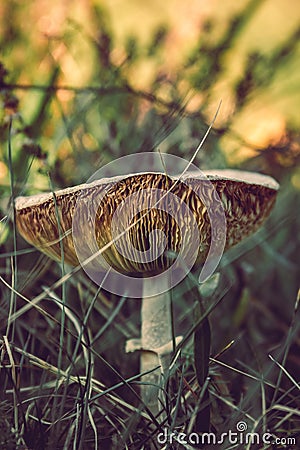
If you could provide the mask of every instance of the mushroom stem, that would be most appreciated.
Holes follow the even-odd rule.
[[[154,414],[158,412],[159,407],[157,399],[162,397],[159,393],[160,380],[168,368],[168,356],[164,354],[162,359],[156,350],[172,342],[172,334],[171,299],[169,289],[169,280],[166,276],[163,281],[165,284],[166,291],[158,295],[152,296],[153,290],[153,280],[145,278],[143,285],[143,295],[141,311],[141,345],[142,349],[141,356],[141,373],[147,372],[159,366],[157,370],[143,376],[142,379],[143,384],[141,388],[141,395],[144,402],[151,410]],[[172,351],[172,346],[170,346],[170,354]]]

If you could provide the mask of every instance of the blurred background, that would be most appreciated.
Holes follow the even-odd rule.
[[[256,420],[267,407],[272,408],[279,397],[282,405],[299,410],[299,393],[296,386],[269,357],[270,352],[296,381],[300,373],[300,356],[299,318],[296,301],[299,287],[300,126],[300,9],[298,0],[223,0],[192,0],[185,2],[174,0],[143,2],[136,0],[20,1],[13,0],[0,3],[0,263],[1,279],[29,298],[33,298],[61,276],[61,270],[58,265],[29,247],[14,231],[12,199],[18,195],[28,195],[83,183],[101,166],[121,156],[143,151],[160,150],[190,159],[222,100],[221,107],[212,131],[195,162],[201,169],[230,167],[261,172],[272,176],[282,184],[276,205],[265,227],[252,238],[225,256],[222,271],[231,282],[224,299],[212,313],[212,355],[216,355],[228,342],[236,341],[222,356],[223,365],[211,368],[225,379],[232,401],[244,412],[250,409]],[[126,377],[138,372],[138,355],[124,356],[124,340],[138,334],[139,317],[137,303],[122,302],[107,293],[102,293],[90,327],[93,332],[106,325],[101,342],[97,341],[97,351]],[[1,334],[7,334],[14,344],[56,365],[60,329],[33,309],[8,327],[7,317],[25,303],[2,282],[0,286]],[[95,290],[82,275],[73,277],[66,288],[67,299],[80,317]],[[174,295],[178,308],[178,328],[188,329],[192,319],[186,314],[186,303],[192,300],[187,286],[180,286]],[[293,414],[287,419],[284,412],[277,410],[268,423],[269,428],[280,426],[296,434],[300,428]],[[37,384],[39,372],[23,362],[19,377],[20,398],[24,395],[22,389]],[[43,426],[29,421],[27,443],[31,449],[46,444]],[[95,377],[108,387],[119,380],[100,359],[95,366]],[[270,381],[263,396],[239,370]],[[58,321],[62,310],[44,299],[41,303]],[[223,412],[218,419],[228,430],[229,413]],[[117,304],[120,310],[113,324],[107,321]],[[120,397],[134,403],[130,393],[120,390]],[[1,394],[9,408],[11,399],[5,390]],[[62,352],[60,365],[67,364],[68,357]],[[65,348],[72,353],[72,343],[68,341]],[[7,371],[6,375],[8,387],[12,381]],[[110,434],[99,419],[104,434]]]
[[[2,90],[1,133],[2,143],[7,138],[6,127],[10,116],[14,113],[13,158],[16,168],[16,181],[27,173],[36,145],[41,146],[41,155],[51,169],[56,185],[70,185],[89,177],[92,165],[105,162],[120,154],[146,150],[158,145],[167,134],[160,128],[179,129],[162,148],[189,155],[199,140],[204,123],[211,120],[221,100],[222,105],[215,128],[218,149],[215,162],[208,149],[204,152],[202,165],[219,165],[241,166],[251,160],[252,167],[276,174],[282,170],[295,168],[299,155],[298,135],[300,94],[299,29],[299,5],[297,0],[289,0],[288,8],[283,0],[224,1],[221,8],[219,1],[196,0],[184,5],[181,1],[166,0],[162,6],[160,2],[143,2],[118,0],[106,1],[49,2],[40,0],[32,2],[4,2],[1,6],[1,28],[2,82],[10,85]],[[39,157],[32,164],[26,188],[38,191],[49,187],[47,179],[38,173],[43,167]],[[6,147],[2,145],[0,181],[7,184],[8,170],[5,160]],[[186,120],[181,120],[180,111],[184,106]],[[150,129],[142,125],[147,121],[151,123]],[[55,90],[54,86],[66,86]],[[298,185],[295,177],[292,185]]]

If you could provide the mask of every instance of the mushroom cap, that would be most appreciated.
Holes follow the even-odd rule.
[[[209,181],[209,187],[206,179],[190,171],[180,179],[160,173],[142,173],[103,179],[50,193],[15,198],[17,228],[24,239],[52,258],[60,261],[62,248],[65,262],[71,265],[79,264],[72,234],[73,220],[79,200],[81,219],[77,225],[77,235],[82,236],[82,247],[90,249],[90,240],[95,239],[99,249],[110,243],[115,235],[112,230],[114,213],[118,210],[118,219],[130,227],[123,242],[130,247],[130,252],[120,253],[120,248],[114,243],[107,248],[102,255],[109,266],[122,273],[140,275],[160,273],[172,264],[170,253],[178,254],[180,250],[190,238],[190,223],[184,209],[179,208],[177,203],[172,201],[174,194],[180,203],[185,203],[195,220],[199,231],[199,241],[195,253],[195,266],[203,263],[208,253],[212,235],[210,218],[206,207],[214,195],[214,209],[221,208],[225,215],[227,224],[225,249],[230,248],[258,229],[269,214],[274,203],[279,185],[273,178],[260,174],[235,170],[211,170],[203,172]],[[137,255],[147,252],[153,243],[151,237],[152,230],[159,230],[164,234],[166,247],[164,252],[157,258],[142,263]],[[159,196],[157,206],[149,204],[149,192],[160,192],[169,190],[173,195]],[[129,204],[123,201],[127,198],[131,199],[131,218],[126,219]],[[217,195],[212,194],[211,184]]]

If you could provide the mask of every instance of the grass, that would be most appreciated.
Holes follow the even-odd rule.
[[[138,65],[148,52],[151,65],[163,50],[168,52],[168,31],[153,48],[142,48],[134,38],[124,46],[124,59],[119,67],[105,50],[113,51],[113,37],[103,25],[106,19],[94,16],[96,30],[103,30],[98,40],[86,35],[84,28],[68,29],[66,36],[48,40],[51,45],[76,46],[78,35],[90,45],[85,57],[93,63],[90,79],[81,88],[69,86],[47,46],[37,48],[22,35],[22,27],[12,37],[10,28],[6,29],[6,58],[15,69],[10,84],[5,66],[0,63],[0,85],[2,106],[0,118],[1,163],[0,210],[0,448],[5,450],[102,449],[197,449],[197,444],[182,442],[197,431],[197,419],[206,414],[208,397],[210,408],[210,430],[220,441],[203,447],[222,449],[296,449],[300,441],[299,274],[299,134],[295,112],[286,119],[280,138],[263,130],[265,145],[258,149],[251,144],[252,128],[238,119],[251,113],[256,122],[259,105],[272,113],[270,86],[278,86],[278,74],[284,73],[285,84],[290,88],[289,67],[295,67],[298,30],[292,31],[269,51],[261,45],[252,55],[235,51],[241,36],[254,41],[247,33],[246,7],[220,31],[213,20],[205,28],[177,74],[156,74],[147,92],[136,89],[130,82]],[[224,101],[224,117],[209,136],[204,149],[194,161],[201,168],[231,167],[264,172],[277,178],[281,186],[275,208],[263,228],[253,236],[224,255],[215,278],[200,288],[205,310],[197,311],[199,298],[198,273],[193,273],[172,291],[175,335],[183,336],[162,389],[166,401],[159,416],[154,417],[140,398],[139,353],[124,353],[127,340],[139,337],[140,323],[138,300],[113,295],[92,283],[82,270],[54,262],[24,242],[16,232],[13,208],[14,197],[82,183],[100,166],[119,157],[139,151],[159,149],[190,160],[206,126],[206,119],[219,101],[225,78],[230,77],[229,114]],[[195,352],[194,335],[200,336],[205,317],[210,320],[211,342],[208,375],[202,369],[202,356]],[[229,433],[239,430],[260,436],[260,442],[232,443]],[[196,92],[196,101],[201,100],[201,108],[189,113],[184,90],[187,85]],[[18,77],[19,64],[13,50],[21,48],[30,66],[23,77]],[[9,8],[11,29],[18,30],[17,8]],[[295,97],[289,94],[281,99],[294,111]],[[66,49],[61,61],[66,64],[71,54]],[[41,61],[45,61],[36,79],[35,72]],[[273,443],[261,442],[264,432]],[[232,71],[238,67],[241,72],[232,79]],[[259,8],[259,2],[252,1],[248,5]],[[228,62],[228,55],[240,64]],[[199,384],[199,373],[206,381]]]
[[[204,318],[193,323],[193,313],[199,294],[195,275],[180,284],[173,292],[173,308],[176,333],[183,334],[183,341],[179,348],[167,381],[171,388],[164,392],[167,399],[163,416],[153,417],[139,396],[138,354],[124,354],[125,340],[139,335],[139,305],[137,301],[116,297],[98,288],[79,269],[71,270],[51,261],[17,239],[12,211],[7,225],[11,230],[1,260],[1,403],[0,408],[1,448],[18,449],[183,448],[191,448],[180,443],[183,435],[194,437],[197,418],[205,406],[206,390],[210,393],[210,430],[218,436],[227,435],[215,448],[239,448],[229,439],[228,430],[237,431],[237,426],[245,426],[249,433],[269,433],[273,440],[282,439],[276,448],[291,448],[299,437],[300,428],[299,411],[299,299],[296,295],[297,287],[296,249],[288,241],[297,221],[291,211],[300,197],[284,186],[276,207],[266,226],[252,238],[226,254],[221,265],[218,285],[202,287],[206,293],[207,313],[211,321],[212,345],[208,378],[200,390],[195,369],[199,356],[194,351],[192,336]],[[244,448],[273,448],[250,441]],[[11,164],[11,193],[13,194],[13,173]],[[170,433],[172,444],[166,439],[166,430]]]

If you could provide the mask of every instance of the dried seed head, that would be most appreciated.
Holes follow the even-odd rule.
[[[172,264],[171,254],[178,254],[190,237],[191,217],[195,219],[199,232],[199,244],[195,250],[196,265],[203,263],[208,253],[212,234],[210,219],[206,207],[212,200],[215,209],[224,209],[227,223],[226,249],[233,246],[244,238],[257,230],[269,214],[275,201],[278,185],[271,177],[246,172],[226,171],[211,171],[205,173],[216,190],[209,189],[207,181],[191,174],[178,181],[161,173],[145,173],[105,179],[52,193],[28,197],[20,197],[16,199],[16,219],[19,232],[28,242],[58,261],[63,247],[65,261],[73,266],[79,264],[72,236],[72,221],[77,201],[80,197],[81,209],[84,219],[80,221],[77,232],[82,238],[82,246],[89,246],[90,236],[93,232],[99,249],[110,243],[115,235],[112,231],[114,214],[118,209],[118,220],[129,229],[119,247],[114,243],[107,248],[103,255],[109,266],[123,273],[132,274],[149,275],[163,271]],[[159,230],[165,237],[165,251],[157,258],[151,258],[151,248],[156,245],[153,239],[153,230]],[[169,190],[175,197],[169,195],[157,197],[157,207],[149,204],[149,192],[160,192]],[[144,262],[140,260],[140,255],[150,251],[150,258]],[[130,197],[131,216],[128,220],[128,205],[124,200]],[[183,202],[192,214],[188,216],[180,206]],[[94,223],[91,223],[92,211],[96,208]],[[223,230],[212,230],[217,235]],[[177,202],[172,201],[176,196]]]

